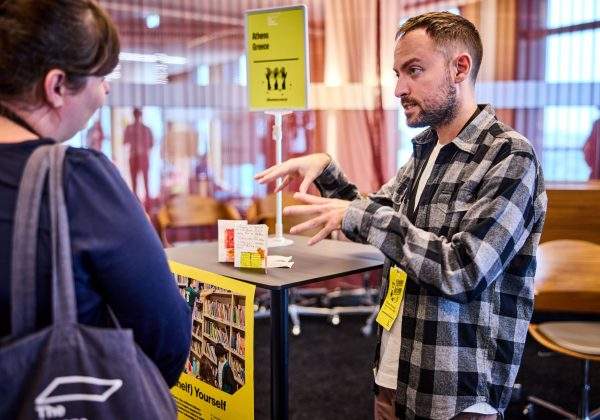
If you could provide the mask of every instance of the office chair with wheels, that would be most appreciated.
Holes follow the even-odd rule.
[[[307,287],[298,287],[290,289],[290,304],[288,310],[292,323],[292,335],[299,335],[301,331],[300,316],[322,316],[327,318],[332,325],[338,325],[341,321],[340,316],[346,314],[370,314],[376,309],[378,292],[369,286],[370,273],[364,273],[360,286],[340,279],[335,279],[319,282]],[[248,223],[263,223],[268,225],[270,234],[275,234],[276,210],[276,199],[275,194],[271,194],[264,198],[256,200],[248,210],[247,215]],[[283,216],[283,233],[289,232],[290,228],[309,219],[302,216]],[[293,194],[283,193],[283,207],[304,203],[294,199]],[[321,230],[317,228],[301,233],[306,236],[312,236]],[[285,255],[285,247],[275,248],[274,253]],[[263,302],[263,307],[268,303]]]

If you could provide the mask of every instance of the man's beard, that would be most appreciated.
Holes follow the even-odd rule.
[[[455,117],[458,111],[458,104],[456,92],[456,87],[447,79],[446,87],[442,89],[439,95],[432,99],[425,100],[421,103],[417,103],[409,98],[402,100],[402,105],[415,105],[419,107],[420,111],[415,120],[411,122],[407,121],[407,125],[412,128],[421,127],[430,127],[434,128],[442,126],[452,121]]]

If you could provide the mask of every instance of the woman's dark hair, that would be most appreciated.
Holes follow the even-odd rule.
[[[120,43],[116,27],[106,12],[99,7],[95,0],[0,0],[0,101],[34,103],[44,101],[43,81],[48,72],[53,69],[60,69],[66,73],[66,87],[75,93],[86,87],[87,76],[105,76],[115,68],[119,59]]]

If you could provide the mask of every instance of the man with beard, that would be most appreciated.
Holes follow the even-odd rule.
[[[410,160],[376,193],[363,198],[325,153],[288,160],[257,175],[256,179],[263,184],[285,175],[280,190],[294,177],[302,178],[300,192],[295,195],[307,204],[285,208],[285,214],[311,215],[313,219],[292,228],[292,234],[316,227],[322,228],[308,243],[314,244],[339,228],[351,240],[374,245],[386,255],[383,274],[381,324],[374,369],[376,396],[374,410],[376,419],[413,418],[450,419],[494,419],[506,409],[522,355],[529,321],[533,310],[533,285],[536,249],[540,238],[546,209],[546,198],[541,170],[531,145],[523,136],[499,121],[490,105],[477,105],[475,101],[475,81],[482,57],[482,43],[473,23],[459,16],[444,12],[425,14],[411,18],[399,28],[394,54],[394,69],[398,78],[395,95],[401,99],[409,127],[428,127],[412,140],[414,152]],[[323,197],[309,196],[305,191],[314,180]]]

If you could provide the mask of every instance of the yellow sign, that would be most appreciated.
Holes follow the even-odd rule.
[[[221,420],[254,418],[253,343],[253,309],[255,286],[175,262],[170,260],[169,264],[182,294],[192,309],[192,342],[189,356],[184,371],[171,391],[178,407],[178,419],[208,419]]]
[[[394,265],[390,270],[389,279],[389,283],[386,297],[381,307],[376,320],[380,325],[388,331],[390,330],[399,313],[399,310],[404,294],[407,276],[405,272]]]
[[[284,110],[307,109],[308,75],[308,61],[307,14],[306,5],[246,11],[245,39],[246,45],[247,69],[248,103],[251,110]]]

